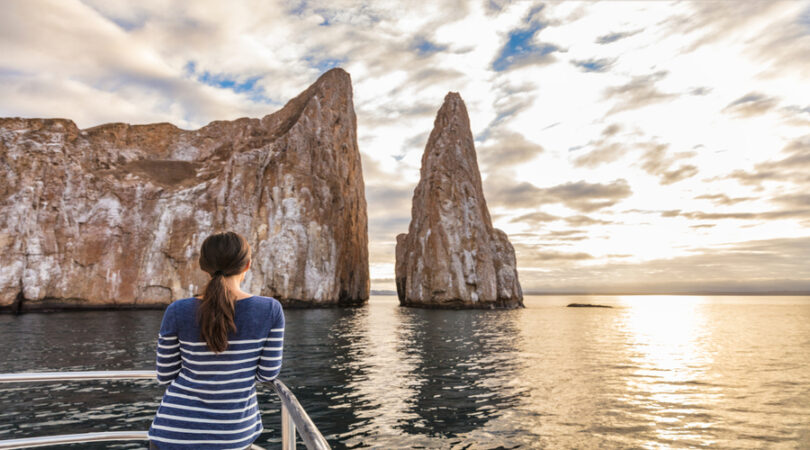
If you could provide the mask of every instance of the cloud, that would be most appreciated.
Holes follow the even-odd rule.
[[[766,211],[758,212],[712,212],[692,211],[684,212],[679,210],[667,211],[661,213],[661,217],[674,217],[678,216],[698,220],[722,220],[726,219],[747,220],[777,220],[799,218],[801,219],[810,218],[810,207],[806,204],[801,204],[799,208],[783,210]]]
[[[713,89],[708,87],[702,86],[701,87],[697,87],[693,88],[689,91],[689,94],[697,96],[702,96],[707,95],[713,91]]]
[[[412,197],[414,188],[410,186],[394,186],[376,183],[371,185],[366,186],[366,193],[367,203],[374,206],[374,215],[388,215],[393,212],[405,212],[410,211]]]
[[[635,76],[628,82],[622,85],[609,87],[604,90],[603,97],[606,100],[615,100],[614,106],[608,111],[607,115],[615,113],[639,108],[673,98],[674,94],[662,92],[657,88],[655,84],[667,75],[667,71],[659,71],[648,75]]]
[[[547,250],[545,245],[539,245],[521,244],[513,244],[516,252],[516,258],[520,266],[540,267],[544,267],[550,262],[557,264],[568,264],[586,260],[592,260],[593,256],[584,252],[563,252],[555,250]]]
[[[523,134],[514,131],[497,128],[488,136],[487,145],[479,147],[477,151],[482,170],[487,171],[494,171],[520,164],[528,162],[544,151],[542,146],[534,142],[528,140]]]
[[[364,113],[362,117],[362,124],[373,127],[395,125],[404,121],[408,121],[421,118],[428,118],[434,116],[438,110],[438,106],[432,102],[410,99],[403,99],[403,100],[389,103],[377,106],[373,114]]]
[[[661,183],[665,185],[671,184],[691,177],[695,175],[699,172],[697,166],[685,164],[673,170],[666,171],[661,174]]]
[[[771,199],[774,202],[785,205],[793,207],[806,208],[810,208],[810,194],[804,193],[798,193],[796,194],[790,194],[778,196]]]
[[[493,99],[492,108],[494,110],[495,116],[480,133],[476,133],[476,141],[485,141],[508,121],[514,119],[516,115],[530,108],[534,103],[535,99],[533,94],[537,87],[533,82],[527,82],[516,84],[507,79],[495,83],[494,90],[496,94]]]
[[[547,291],[588,291],[598,293],[621,292],[642,292],[673,293],[709,290],[724,292],[771,292],[795,290],[810,291],[810,265],[806,264],[807,256],[810,252],[810,235],[791,238],[777,238],[718,244],[695,250],[690,254],[669,258],[662,258],[638,262],[629,261],[589,264],[585,271],[580,264],[560,265],[537,264],[543,271],[521,271],[521,282],[524,286],[524,292],[540,289]]]
[[[607,137],[613,136],[614,135],[618,133],[622,128],[619,124],[614,123],[605,128],[602,133],[602,136]]]
[[[484,182],[484,186],[485,196],[490,207],[520,208],[523,207],[534,207],[539,206],[542,202],[541,198],[543,190],[528,182],[515,182],[508,174],[497,174],[498,176],[488,176]]]
[[[395,248],[395,238],[397,234],[407,232],[411,217],[411,204],[413,192],[415,185],[395,181],[396,175],[386,170],[371,156],[361,153],[367,205],[369,243],[369,259],[371,264],[383,264],[393,261]]]
[[[763,183],[767,181],[782,183],[789,182],[801,185],[810,185],[810,135],[792,140],[781,152],[786,157],[773,161],[767,161],[756,164],[752,171],[736,169],[724,178],[735,179],[742,184],[762,187]]]
[[[559,216],[552,215],[541,211],[536,211],[535,212],[524,214],[513,218],[509,221],[515,223],[521,223],[530,225],[532,228],[536,228],[541,225],[546,223],[551,222],[557,221],[561,219]]]
[[[810,127],[810,106],[789,105],[780,108],[780,112],[783,118],[783,123],[803,128]]]
[[[749,117],[763,114],[773,109],[778,104],[778,99],[773,97],[769,97],[761,93],[751,92],[732,102],[723,109],[723,112],[728,112],[733,114],[738,117]]]
[[[595,219],[584,215],[575,215],[573,216],[565,217],[564,220],[571,226],[579,227],[583,226],[598,225],[605,225],[615,223],[613,222],[599,219]]]
[[[774,11],[781,8],[776,2],[760,1],[752,1],[738,4],[723,2],[699,2],[689,3],[683,13],[674,14],[663,23],[670,33],[692,37],[693,41],[684,51],[691,52],[704,45],[710,44],[731,37],[736,37],[745,32],[747,26],[765,17],[769,17]]]
[[[736,197],[732,198],[725,194],[705,194],[693,198],[697,199],[701,199],[710,200],[716,204],[727,206],[730,206],[742,202],[753,200],[756,198],[752,197]]]
[[[672,168],[678,161],[693,157],[697,154],[691,151],[674,153],[668,152],[669,144],[653,142],[644,142],[636,144],[629,140],[627,136],[614,140],[614,136],[620,131],[621,127],[617,124],[612,124],[603,130],[601,137],[588,143],[585,147],[592,150],[576,158],[573,163],[576,167],[594,168],[601,165],[617,161],[632,150],[641,149],[642,153],[639,158],[643,170],[652,175],[659,177],[661,184],[668,185],[694,176],[699,172],[697,166],[690,164],[682,164],[676,168]]]
[[[710,1],[698,1],[685,4],[685,13],[674,14],[662,24],[668,34],[681,36],[684,43],[682,53],[691,53],[705,46],[722,44],[726,42],[745,42],[744,55],[763,68],[759,73],[765,76],[782,75],[787,71],[791,71],[800,76],[810,76],[810,56],[806,50],[810,44],[810,35],[806,21],[807,8],[804,2],[782,2],[760,1],[736,2]],[[751,34],[752,29],[760,31]]]
[[[558,260],[582,260],[593,259],[592,255],[582,252],[572,253],[568,253],[552,251],[553,252],[542,252],[536,255],[536,258],[541,261]]]
[[[415,134],[408,138],[402,143],[401,150],[401,154],[394,156],[395,159],[400,160],[408,153],[415,150],[423,151],[427,143],[429,137],[430,131],[425,131]]]
[[[615,141],[610,141],[622,128],[619,124],[613,123],[605,128],[599,138],[591,141],[583,147],[592,149],[574,160],[574,166],[581,167],[593,168],[600,165],[616,161],[627,153],[631,149],[625,140]]]
[[[641,157],[641,165],[642,169],[651,175],[658,176],[662,185],[668,185],[692,177],[698,173],[698,167],[688,164],[682,164],[676,169],[671,168],[677,161],[690,158],[697,154],[694,152],[686,152],[672,153],[668,152],[669,144],[655,143],[646,143],[641,146],[646,149]]]
[[[573,209],[583,212],[590,212],[611,206],[628,197],[632,194],[630,187],[626,180],[622,179],[618,179],[608,184],[594,183],[590,183],[583,181],[571,182],[549,188],[543,190],[544,195],[552,201],[560,202]]]
[[[578,241],[588,239],[585,231],[577,229],[568,229],[566,230],[553,230],[538,236],[540,239],[548,241]]]
[[[603,35],[598,37],[595,42],[599,44],[607,44],[612,43],[617,41],[634,35],[639,33],[643,31],[643,29],[639,29],[637,30],[621,32],[615,32]]]
[[[529,225],[535,229],[547,223],[562,221],[566,222],[569,226],[578,227],[597,225],[606,225],[614,222],[594,218],[583,215],[576,215],[565,217],[557,216],[540,211],[536,211],[512,218],[509,222],[516,223],[520,223]],[[560,236],[556,232],[545,236],[548,237],[556,237]],[[570,234],[578,232],[566,232],[565,236],[569,236]]]
[[[628,146],[619,142],[607,142],[603,140],[599,140],[588,144],[592,150],[576,158],[573,163],[577,167],[593,168],[603,164],[610,163],[616,161],[626,154],[629,150]]]
[[[586,213],[613,206],[621,200],[630,196],[633,192],[625,179],[619,179],[606,184],[598,183],[589,183],[585,181],[571,182],[547,188],[540,188],[528,182],[513,182],[506,176],[492,181],[492,177],[488,177],[485,183],[486,196],[489,203],[496,206],[511,207],[535,207],[545,204],[560,203],[571,209]]]
[[[250,93],[216,88],[185,77],[183,67],[188,60],[174,62],[149,45],[140,35],[141,30],[129,32],[103,16],[96,10],[78,2],[55,2],[49,6],[49,14],[42,14],[42,6],[27,2],[5,4],[5,13],[0,18],[0,43],[5,50],[0,56],[0,67],[15,67],[15,72],[0,74],[0,92],[4,99],[0,114],[72,118],[82,128],[109,121],[152,122],[169,120],[185,128],[195,128],[216,119],[232,119],[247,115],[260,115],[267,107],[244,104]]]
[[[550,261],[580,261],[593,259],[592,255],[582,252],[571,253],[555,251],[549,251],[545,252],[541,252],[531,255],[521,255],[520,260],[522,263],[539,264]]]

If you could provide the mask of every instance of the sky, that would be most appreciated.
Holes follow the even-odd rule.
[[[184,129],[196,129],[214,120],[260,117],[275,111],[334,66],[351,73],[368,206],[371,289],[393,289],[395,235],[407,232],[413,191],[418,181],[421,157],[436,114],[447,91],[460,92],[469,112],[486,199],[495,226],[507,232],[516,250],[520,282],[526,292],[810,291],[810,50],[810,1],[586,2],[430,1],[221,1],[5,0],[0,21],[0,117],[65,117],[85,128],[108,122],[148,123],[169,121]]]

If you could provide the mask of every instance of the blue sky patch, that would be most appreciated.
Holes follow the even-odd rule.
[[[293,15],[298,16],[305,12],[307,8],[307,0],[301,0],[298,4],[293,7],[289,9],[289,13]]]
[[[544,57],[560,49],[552,44],[536,44],[532,41],[537,32],[544,28],[546,24],[538,20],[531,18],[543,7],[534,7],[527,16],[528,27],[510,31],[508,41],[501,51],[499,55],[492,64],[493,69],[497,71],[504,71],[516,64],[535,62],[540,62],[546,59]]]
[[[577,67],[586,72],[604,72],[611,66],[611,61],[604,59],[591,59],[587,60],[577,61],[572,61],[572,64]]]
[[[343,59],[327,58],[319,59],[310,55],[303,58],[306,63],[311,67],[316,69],[322,73],[339,66],[347,60]]]
[[[410,48],[415,49],[420,56],[427,56],[447,49],[447,45],[438,45],[421,36],[415,38],[414,42]]]
[[[239,94],[246,94],[251,101],[258,103],[275,104],[279,103],[266,96],[263,88],[256,83],[262,80],[260,76],[249,77],[243,81],[238,80],[237,77],[230,74],[218,73],[212,73],[208,71],[198,72],[195,61],[189,61],[184,67],[184,71],[187,77],[192,78],[204,84],[221,89],[227,89]]]

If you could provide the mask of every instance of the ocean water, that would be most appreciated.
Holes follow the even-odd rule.
[[[374,296],[368,306],[350,309],[288,310],[283,378],[334,448],[446,448],[451,449],[582,448],[810,448],[810,297],[592,296],[528,296],[525,309],[506,311],[442,311],[399,308],[395,297]],[[0,316],[0,371],[99,370],[154,370],[154,347],[162,311],[121,311],[117,312],[81,312]],[[109,430],[147,430],[162,393],[160,386],[148,380],[0,385],[0,439]],[[260,389],[265,431],[256,443],[274,449],[280,440],[278,404],[269,388]],[[69,448],[142,448],[143,443],[80,444]],[[608,304],[613,309],[565,308],[571,302]]]

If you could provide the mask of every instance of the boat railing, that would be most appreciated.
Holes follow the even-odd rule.
[[[327,442],[289,388],[280,379],[274,379],[270,385],[281,400],[281,418],[282,450],[296,449],[296,431],[308,450],[316,450],[331,449]],[[79,371],[75,372],[41,372],[0,374],[0,383],[41,382],[59,381],[148,379],[156,381],[156,373],[152,371]],[[134,431],[132,432],[100,432],[0,440],[0,449],[15,449],[78,443],[129,440],[148,440],[147,431]]]

